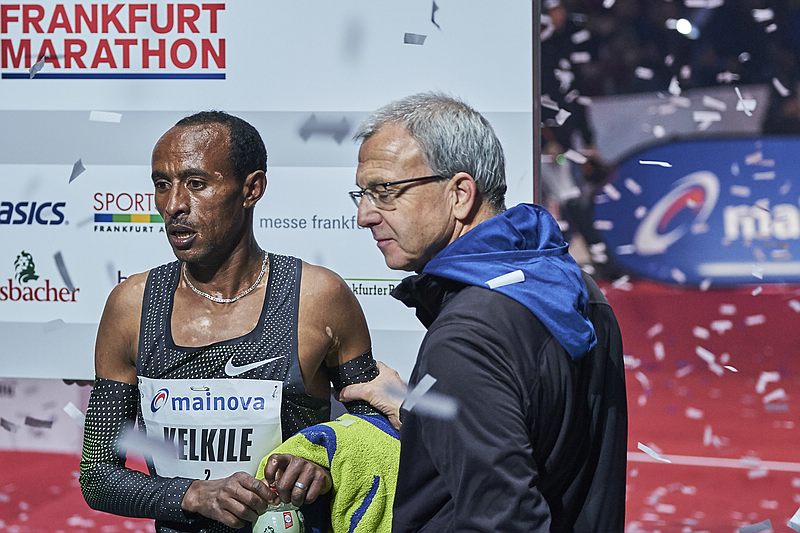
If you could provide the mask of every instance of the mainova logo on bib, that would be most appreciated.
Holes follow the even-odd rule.
[[[611,180],[596,198],[595,224],[602,232],[610,251],[621,266],[635,275],[665,282],[701,286],[800,282],[800,205],[795,170],[800,167],[800,137],[753,138],[681,140],[644,149],[622,160],[612,174]]]
[[[156,392],[151,402],[150,406],[151,412],[155,413],[159,410],[166,404],[169,397],[169,390],[166,388],[162,388]]]

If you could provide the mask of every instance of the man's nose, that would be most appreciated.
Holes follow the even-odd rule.
[[[171,218],[177,215],[188,213],[188,193],[183,185],[179,184],[170,188],[168,195],[167,202],[165,206],[165,214]]]
[[[381,220],[381,216],[379,211],[364,195],[360,198],[357,211],[357,222],[360,227],[371,227],[379,224]]]

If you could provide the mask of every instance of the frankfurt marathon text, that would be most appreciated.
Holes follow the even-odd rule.
[[[225,68],[226,43],[224,38],[214,38],[218,32],[219,14],[225,10],[225,3],[165,3],[134,3],[52,4],[47,2],[40,4],[0,4],[0,69],[28,69],[41,58],[54,69],[132,69],[136,70],[159,69]]]

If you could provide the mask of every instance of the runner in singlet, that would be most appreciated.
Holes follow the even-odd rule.
[[[253,236],[253,209],[266,187],[266,151],[257,130],[241,119],[219,112],[203,112],[181,120],[159,140],[153,152],[152,171],[156,205],[165,222],[165,230],[178,261],[130,277],[110,293],[99,327],[95,352],[96,379],[87,413],[80,479],[85,498],[91,507],[121,515],[154,518],[157,531],[223,532],[248,529],[272,496],[267,486],[253,477],[260,459],[285,438],[302,428],[330,419],[330,383],[338,390],[349,383],[368,381],[377,375],[365,319],[354,295],[335,273],[292,257],[263,252]],[[115,450],[122,433],[138,419],[138,427],[150,438],[169,442],[176,451],[173,457],[154,456],[148,460],[149,475],[129,469]],[[313,502],[330,483],[324,469],[298,459],[287,466],[278,488],[285,494],[289,489],[293,501]],[[349,405],[354,412],[363,412],[365,405]]]

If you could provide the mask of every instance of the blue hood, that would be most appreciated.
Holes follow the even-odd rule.
[[[451,243],[434,257],[424,268],[425,273],[471,285],[492,288],[527,307],[545,326],[573,359],[578,359],[594,347],[597,341],[593,327],[587,316],[588,294],[580,269],[567,250],[568,246],[555,220],[544,208],[531,204],[520,204],[476,226]],[[490,281],[501,276],[511,279],[505,284]]]

